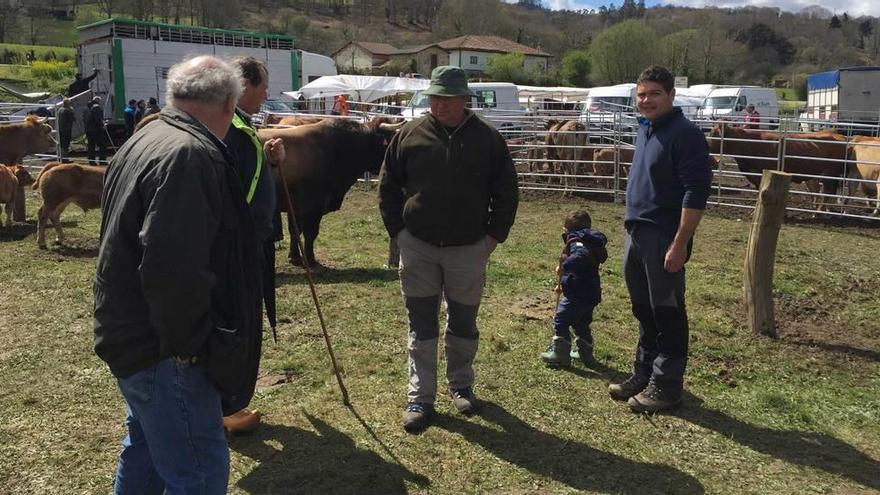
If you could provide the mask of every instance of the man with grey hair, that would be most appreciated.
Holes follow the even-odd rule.
[[[94,327],[96,352],[108,365],[126,402],[128,431],[118,463],[114,493],[227,493],[229,455],[222,424],[222,401],[238,401],[242,391],[254,389],[246,382],[251,338],[260,332],[259,249],[253,223],[233,161],[222,141],[232,120],[236,101],[242,91],[240,73],[230,65],[212,56],[199,56],[176,65],[169,71],[166,100],[168,104],[159,117],[128,140],[110,162],[105,181],[100,247],[94,286]]]

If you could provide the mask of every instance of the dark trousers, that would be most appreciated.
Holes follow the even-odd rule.
[[[59,142],[61,149],[64,153],[66,155],[69,150],[71,139],[71,134],[72,134],[70,129],[65,130],[64,128],[59,131]]]
[[[590,325],[592,321],[594,306],[576,303],[563,296],[557,308],[554,318],[554,323],[555,335],[569,341],[571,340],[569,328],[573,329],[576,337],[591,344],[593,343]]]
[[[669,386],[681,387],[687,362],[689,330],[685,302],[685,269],[672,273],[666,272],[663,266],[666,252],[672,241],[672,236],[662,234],[654,225],[641,223],[627,227],[624,251],[624,274],[632,305],[632,310],[639,323],[639,339],[634,366],[634,374],[652,378],[659,383]]]
[[[107,155],[107,137],[103,129],[99,131],[91,131],[87,132],[87,146],[89,164],[96,165],[96,147],[98,148],[97,155],[102,165],[106,165]]]

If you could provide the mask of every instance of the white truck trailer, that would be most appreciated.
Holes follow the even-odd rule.
[[[124,111],[128,100],[157,98],[161,107],[165,105],[165,84],[169,68],[188,56],[206,54],[226,57],[249,55],[266,62],[269,72],[269,97],[300,87],[300,71],[297,51],[293,49],[293,38],[282,35],[164,24],[117,18],[113,18],[77,28],[79,36],[77,63],[79,71],[88,77],[97,68],[99,76],[90,83],[93,94],[101,97],[105,116],[114,127],[124,125]]]

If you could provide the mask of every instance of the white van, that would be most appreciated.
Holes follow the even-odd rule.
[[[520,105],[518,88],[515,84],[502,82],[488,82],[486,83],[471,83],[467,86],[477,95],[472,98],[467,106],[494,124],[494,120],[505,120],[509,116],[514,120],[525,113],[525,109]],[[401,115],[409,120],[421,116],[430,109],[429,96],[418,90],[413,96],[406,108],[402,111]]]
[[[769,128],[778,121],[779,106],[775,90],[771,88],[765,88],[754,86],[740,86],[736,87],[719,87],[714,89],[708,94],[698,115],[700,118],[712,120],[724,119],[729,120],[742,120],[744,116],[746,105],[753,104],[760,115],[760,128]]]

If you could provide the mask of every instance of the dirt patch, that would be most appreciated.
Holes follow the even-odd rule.
[[[256,386],[258,390],[262,390],[287,383],[293,382],[298,377],[293,370],[283,370],[282,371],[264,372],[258,377]]]
[[[817,348],[829,352],[880,362],[880,331],[877,320],[863,319],[843,324],[830,316],[838,311],[833,310],[854,303],[869,303],[875,299],[880,291],[880,280],[872,278],[859,278],[853,277],[841,286],[828,289],[820,301],[807,296],[776,295],[776,316],[779,338],[785,342]]]
[[[554,295],[550,294],[543,294],[535,296],[521,297],[512,303],[511,308],[512,313],[521,317],[526,320],[540,321],[551,320],[554,316],[556,304],[556,299]]]

